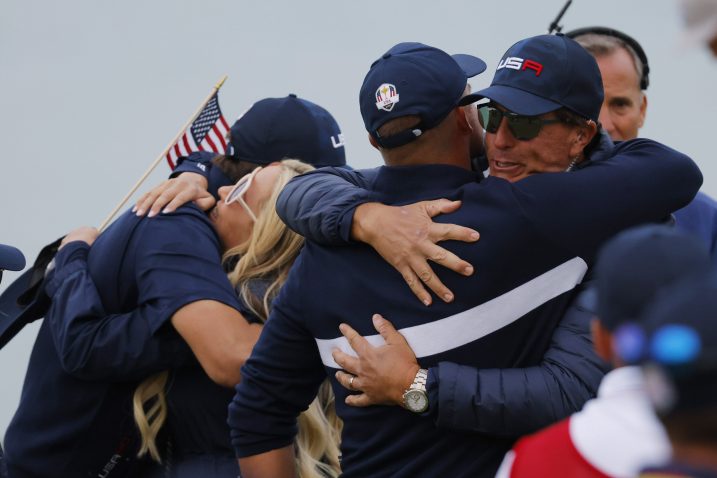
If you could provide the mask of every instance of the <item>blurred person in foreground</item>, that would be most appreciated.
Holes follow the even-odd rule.
[[[607,243],[599,255],[595,270],[596,278],[593,291],[597,296],[597,315],[591,324],[595,350],[614,367],[603,379],[596,398],[587,402],[581,411],[535,434],[521,439],[507,455],[497,475],[502,478],[572,476],[603,478],[608,477],[630,478],[647,465],[663,463],[669,459],[670,449],[667,437],[652,408],[640,368],[620,355],[617,349],[625,331],[634,328],[636,321],[657,297],[662,296],[665,288],[692,277],[704,275],[709,269],[709,254],[705,246],[696,238],[668,226],[641,226],[624,232]]]
[[[712,271],[711,277],[702,277],[664,290],[645,312],[639,327],[633,329],[623,342],[623,356],[640,357],[649,395],[667,432],[673,451],[670,463],[644,470],[640,476],[646,478],[717,478],[717,320],[717,279]]]

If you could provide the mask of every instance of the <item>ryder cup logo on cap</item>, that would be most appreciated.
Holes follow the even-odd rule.
[[[538,116],[564,107],[583,117],[597,122],[603,99],[603,91],[601,75],[594,57],[575,41],[560,34],[555,35],[541,35],[522,40],[510,47],[500,60],[490,87],[479,91],[467,97],[464,103],[487,98],[520,115]]]
[[[476,75],[485,70],[485,63],[479,58],[469,55],[450,55],[439,49],[420,43],[398,43],[372,64],[360,90],[359,99],[362,116],[367,130],[378,144],[384,148],[393,148],[402,146],[416,139],[425,131],[436,126],[457,106],[464,93],[468,78]],[[382,138],[378,131],[386,122],[403,116],[416,116],[420,120],[416,126],[388,137]]]
[[[395,104],[399,102],[399,94],[398,94],[395,86],[391,84],[384,83],[377,89],[375,94],[376,98],[376,107],[380,110],[391,111]]]

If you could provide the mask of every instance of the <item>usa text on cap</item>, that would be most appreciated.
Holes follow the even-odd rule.
[[[593,56],[573,40],[561,35],[541,35],[519,41],[509,48],[500,61],[490,87],[479,91],[465,98],[464,102],[473,102],[483,98],[487,98],[500,104],[512,112],[529,116],[538,116],[564,107],[583,117],[597,122],[604,95],[600,71]]]

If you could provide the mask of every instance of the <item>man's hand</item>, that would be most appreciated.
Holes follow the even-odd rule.
[[[395,329],[391,323],[376,313],[372,318],[374,326],[387,344],[376,348],[347,324],[340,324],[340,330],[359,357],[355,358],[337,349],[332,352],[333,359],[346,371],[336,371],[336,378],[341,385],[352,391],[360,391],[360,394],[349,395],[344,402],[349,405],[359,407],[381,404],[402,405],[404,392],[410,387],[420,367],[412,350],[402,335]]]
[[[75,241],[82,241],[86,243],[91,246],[98,236],[99,232],[96,228],[92,227],[84,226],[69,232],[63,239],[58,250],[63,248],[66,244]]]
[[[473,266],[437,244],[441,241],[450,240],[473,242],[479,239],[479,233],[472,229],[452,224],[433,223],[432,218],[440,214],[455,212],[460,206],[460,201],[450,201],[446,199],[431,200],[398,207],[385,205],[378,203],[368,203],[358,206],[354,214],[351,235],[354,239],[369,244],[389,263],[399,272],[415,295],[427,306],[432,302],[431,295],[426,291],[424,284],[445,301],[450,303],[454,298],[453,294],[438,278],[427,261],[432,261],[465,276],[473,274]]]
[[[208,211],[216,202],[214,198],[207,190],[208,184],[206,179],[200,174],[187,172],[181,174],[177,177],[165,181],[142,196],[137,202],[133,210],[137,216],[144,216],[153,217],[160,213],[169,213],[174,211],[183,204],[194,201],[201,210]]]

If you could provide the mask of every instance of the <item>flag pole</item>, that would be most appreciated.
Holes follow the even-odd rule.
[[[204,99],[198,108],[160,155],[154,161],[130,190],[120,202],[100,225],[99,230],[101,232],[107,227],[117,213],[125,204],[163,159],[165,158],[169,151],[198,116],[206,105],[222,86],[228,77],[225,74],[216,84],[209,95]]]

